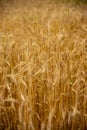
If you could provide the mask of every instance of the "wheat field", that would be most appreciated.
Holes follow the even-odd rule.
[[[14,2],[14,4],[6,2],[0,8],[0,130],[87,130],[87,10],[85,5],[79,5],[51,1],[42,1],[38,0],[26,1],[24,2],[23,0],[20,2]]]

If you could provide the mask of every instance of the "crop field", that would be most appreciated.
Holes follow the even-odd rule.
[[[82,4],[76,4],[73,2],[70,3],[47,0],[40,1],[40,0],[22,1],[24,0],[18,1],[14,0],[13,3],[11,0],[5,1],[6,0],[0,2],[0,130],[87,130],[87,6]]]

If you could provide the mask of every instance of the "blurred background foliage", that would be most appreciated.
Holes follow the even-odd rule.
[[[72,2],[79,3],[77,4],[82,3],[87,3],[87,0],[66,0],[67,2],[71,1]]]
[[[65,2],[75,2],[75,3],[87,3],[87,0],[49,0],[49,1],[56,1],[59,2],[59,1],[65,1]],[[15,1],[15,2],[18,2],[18,0],[0,0],[0,3],[4,2],[9,3],[10,1],[11,3]],[[34,0],[20,0],[20,2],[23,2],[23,1],[34,1]],[[39,1],[42,1],[42,0],[39,0]],[[43,0],[44,2],[45,0]],[[37,0],[38,1],[38,0]],[[36,2],[36,1],[35,2]]]
[[[29,2],[31,3],[32,1],[33,5],[37,3],[41,4],[41,3],[45,2],[46,4],[52,2],[52,3],[56,3],[57,5],[58,1],[60,3],[64,2],[62,3],[68,3],[77,5],[81,5],[82,6],[87,7],[87,0],[18,0],[20,1],[16,0],[0,0],[0,10],[5,8],[8,7],[10,8],[11,7],[14,5],[19,5],[19,6],[21,5],[25,5],[26,6],[28,1]],[[87,8],[86,8],[86,9],[87,9]]]
[[[87,0],[54,0],[57,2],[61,1],[64,2],[71,2],[72,3],[73,2],[77,4],[86,4],[87,2]]]

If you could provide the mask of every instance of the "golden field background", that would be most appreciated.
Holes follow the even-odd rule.
[[[0,130],[87,130],[87,11],[86,6],[81,5],[77,5],[69,3],[69,4],[53,1],[33,1],[19,1],[21,2],[14,1],[14,3],[8,2],[1,3],[0,10]]]

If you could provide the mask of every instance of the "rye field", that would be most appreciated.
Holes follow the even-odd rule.
[[[6,0],[0,2],[0,130],[87,130],[87,6],[82,4],[77,4],[73,2],[68,3],[49,0],[36,0],[38,1],[33,0],[29,1],[25,0],[17,1],[18,0],[10,1],[12,0],[4,1]]]

